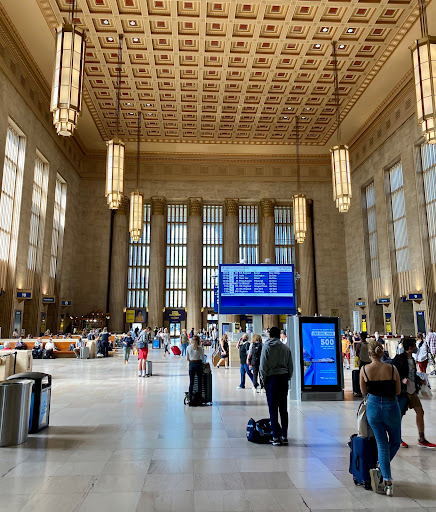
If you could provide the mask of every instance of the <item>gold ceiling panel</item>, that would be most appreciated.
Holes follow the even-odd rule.
[[[344,118],[418,17],[416,0],[246,0],[209,1],[147,0],[78,0],[77,22],[86,28],[88,35],[86,59],[86,100],[103,139],[107,140],[115,134],[115,108],[118,34],[124,33],[120,134],[128,140],[135,140],[135,117],[140,110],[145,115],[143,138],[148,141],[184,141],[268,144],[287,144],[294,141],[294,115],[301,115],[302,144],[325,145],[335,128],[334,86],[331,42],[337,40],[341,111]],[[49,26],[67,19],[72,0],[37,0]]]

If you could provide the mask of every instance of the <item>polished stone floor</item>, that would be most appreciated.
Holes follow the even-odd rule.
[[[399,509],[410,512],[436,509],[436,452],[416,447],[417,432],[413,415],[409,413],[404,422],[403,438],[411,444],[410,449],[402,449],[394,461],[395,497],[389,498],[354,486],[348,467],[349,456],[348,437],[355,432],[357,400],[353,400],[348,390],[346,402],[290,403],[289,448],[249,444],[245,438],[245,426],[250,417],[258,419],[268,416],[265,395],[236,389],[239,379],[239,369],[213,371],[213,407],[185,408],[183,400],[188,381],[186,361],[174,356],[163,360],[161,350],[151,352],[154,374],[152,378],[137,378],[135,357],[127,367],[119,357],[107,359],[35,361],[34,370],[53,374],[53,395],[50,427],[19,447],[0,448],[0,512],[196,512],[356,510]],[[427,438],[436,441],[436,406],[434,401],[425,401]],[[346,386],[349,391],[351,371],[346,373]]]

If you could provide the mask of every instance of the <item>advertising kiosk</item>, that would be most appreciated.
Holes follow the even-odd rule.
[[[289,316],[287,322],[287,332],[288,344],[293,356],[294,366],[294,374],[291,380],[290,400],[344,400],[343,372],[340,327],[340,320],[336,317],[307,317]]]

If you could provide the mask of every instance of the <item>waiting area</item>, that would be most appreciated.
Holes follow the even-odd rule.
[[[0,448],[0,512],[168,512],[197,512],[357,510],[404,510],[410,512],[436,509],[436,452],[417,447],[417,433],[414,415],[408,413],[403,421],[402,436],[410,448],[400,450],[393,462],[396,494],[393,498],[373,493],[355,485],[349,471],[349,438],[356,430],[356,411],[361,399],[354,399],[351,390],[351,372],[345,372],[346,401],[342,402],[290,402],[289,446],[255,445],[246,441],[245,432],[248,419],[268,417],[265,395],[253,393],[252,389],[236,390],[240,377],[238,368],[213,370],[213,406],[192,408],[183,405],[183,397],[188,385],[188,372],[186,360],[173,356],[163,359],[163,350],[151,349],[149,357],[153,362],[153,378],[137,379],[136,356],[125,366],[121,357],[81,360],[62,359],[33,361],[33,370],[53,374],[50,428],[29,437],[28,442],[18,447]],[[424,404],[428,439],[436,439],[436,406],[433,400],[426,400]]]

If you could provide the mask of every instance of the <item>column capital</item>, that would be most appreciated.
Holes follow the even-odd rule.
[[[203,212],[203,202],[202,198],[190,197],[188,199],[188,212],[189,216],[202,216]]]
[[[225,207],[225,211],[227,216],[238,216],[238,213],[239,199],[232,199],[228,198],[224,200]]]
[[[274,215],[274,207],[276,203],[276,199],[269,199],[265,198],[260,201],[260,202],[262,214],[263,217],[273,217]]]
[[[165,213],[166,199],[163,197],[158,197],[156,196],[151,198],[151,214],[154,215],[164,215]]]
[[[129,207],[130,201],[128,196],[123,195],[121,200],[119,208],[115,211],[121,214],[125,214],[129,212]]]

